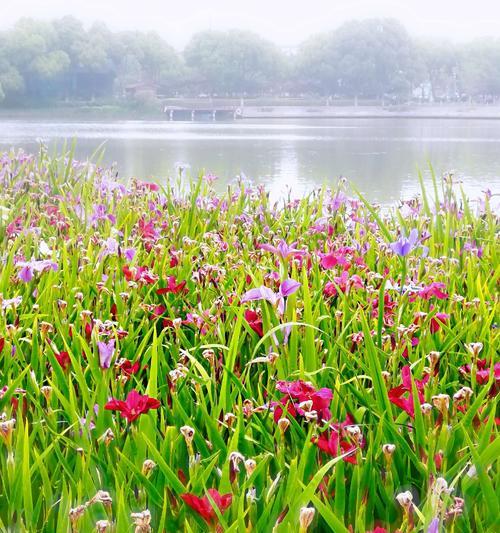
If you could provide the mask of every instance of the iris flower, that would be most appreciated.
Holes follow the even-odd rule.
[[[251,289],[244,294],[241,299],[241,304],[249,301],[266,300],[278,309],[279,314],[283,315],[285,308],[285,303],[284,298],[292,294],[298,290],[301,285],[300,283],[292,279],[287,279],[281,283],[279,290],[276,292],[266,286],[262,286],[257,288]]]

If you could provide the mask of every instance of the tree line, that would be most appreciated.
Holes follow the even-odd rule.
[[[10,29],[0,33],[0,106],[41,105],[58,101],[110,100],[150,93],[136,89],[143,87],[163,96],[296,96],[315,95],[330,99],[341,98],[389,99],[396,102],[414,99],[437,101],[453,101],[473,99],[488,102],[496,100],[500,94],[500,39],[486,39],[455,45],[448,42],[420,41],[412,37],[398,21],[391,19],[373,19],[347,22],[334,31],[313,36],[293,51],[283,50],[270,41],[248,31],[205,31],[195,34],[182,52],[178,52],[156,33],[142,32],[112,32],[103,23],[96,23],[87,29],[74,17],[66,17],[51,21],[21,19]]]

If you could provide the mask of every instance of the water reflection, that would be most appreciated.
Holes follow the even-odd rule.
[[[84,159],[105,140],[104,162],[116,162],[121,175],[162,180],[174,173],[174,166],[179,160],[191,164],[191,173],[210,172],[220,177],[219,187],[224,188],[228,181],[241,174],[268,185],[275,196],[283,194],[288,186],[296,197],[323,183],[334,184],[340,176],[347,176],[372,199],[385,202],[412,195],[418,187],[416,178],[418,166],[428,175],[428,162],[432,162],[437,173],[455,170],[463,179],[465,187],[472,195],[487,187],[494,190],[500,189],[500,122],[484,120],[374,119],[347,119],[319,120],[305,121],[268,121],[220,123],[118,122],[99,123],[6,121],[0,124],[0,148],[15,145],[32,151],[37,149],[36,138],[42,138],[51,145],[62,144],[64,139],[78,138],[77,156]]]

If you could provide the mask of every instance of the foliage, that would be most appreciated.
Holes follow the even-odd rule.
[[[14,531],[129,531],[133,521],[137,531],[336,531],[437,531],[494,531],[498,529],[499,440],[498,435],[498,224],[488,192],[477,205],[467,200],[448,179],[415,199],[381,212],[360,198],[349,198],[341,185],[334,190],[320,189],[304,199],[272,204],[265,190],[239,181],[218,197],[210,175],[190,183],[178,178],[164,184],[116,181],[116,170],[74,161],[71,152],[49,158],[43,146],[38,157],[12,152],[0,155],[0,448],[0,529]]]
[[[398,21],[391,19],[371,19],[347,22],[333,31],[312,37],[301,45],[295,53],[287,54],[271,42],[247,31],[205,31],[195,34],[181,53],[175,50],[156,33],[112,32],[103,23],[95,23],[87,29],[72,16],[51,21],[21,19],[11,30],[0,32],[0,80],[5,98],[3,106],[44,104],[59,101],[120,99],[127,93],[125,89],[141,86],[165,96],[209,96],[310,95],[407,101],[412,99],[414,89],[428,87],[434,101],[454,101],[472,99],[488,102],[495,101],[500,95],[500,41],[493,39],[457,46],[447,42],[416,42]]]

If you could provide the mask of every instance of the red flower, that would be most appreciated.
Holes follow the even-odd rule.
[[[376,526],[373,530],[367,531],[365,532],[368,533],[388,533],[388,530],[382,527]]]
[[[120,412],[122,417],[126,419],[130,423],[137,419],[142,414],[146,413],[151,409],[157,409],[161,405],[159,401],[146,395],[142,395],[135,390],[129,392],[125,401],[114,399],[114,398],[107,402],[104,409]]]
[[[440,330],[442,324],[447,324],[448,320],[451,316],[445,313],[436,313],[436,315],[435,316],[431,318],[430,325],[430,329],[431,333],[435,333]]]
[[[120,363],[119,368],[122,374],[126,376],[128,376],[135,375],[140,369],[140,363],[141,362],[137,361],[134,363],[127,359],[124,360],[124,361]]]
[[[0,338],[0,353],[1,353],[5,345],[5,340],[4,338]]]
[[[55,354],[55,357],[59,364],[65,372],[69,368],[71,364],[71,360],[69,355],[67,351],[62,351],[57,354]]]
[[[168,284],[167,287],[161,288],[156,290],[157,295],[162,295],[168,293],[178,294],[182,292],[187,292],[187,289],[185,289],[186,281],[182,281],[178,285],[175,276],[168,276],[167,279]]]
[[[210,501],[207,496],[200,498],[190,493],[185,493],[180,496],[186,504],[190,507],[198,514],[209,524],[215,523],[217,519],[217,515]],[[230,493],[222,495],[215,489],[208,489],[208,493],[218,508],[222,515],[231,505],[232,501],[232,494]]]
[[[316,411],[318,417],[318,421],[328,421],[331,417],[331,413],[329,409],[333,394],[330,388],[324,388],[316,390],[312,384],[299,380],[291,382],[283,381],[278,381],[276,389],[286,395],[278,402],[272,402],[271,406],[275,407],[274,414],[275,423],[282,417],[285,405],[289,415],[294,417],[298,415],[304,416],[306,412],[302,402],[312,402],[309,411]]]
[[[263,335],[263,325],[261,317],[254,311],[247,309],[244,313],[244,317],[247,322],[253,331],[255,331],[261,338]]]
[[[402,379],[402,384],[388,391],[389,400],[396,405],[408,413],[413,418],[415,414],[414,411],[414,404],[412,392],[412,380],[411,371],[409,366],[404,366],[401,371]],[[424,396],[423,394],[424,386],[429,379],[429,374],[426,374],[422,380],[414,380],[417,389],[419,402],[424,403]],[[405,393],[409,396],[404,397]]]
[[[357,441],[352,437],[349,434],[345,429],[349,426],[354,426],[354,419],[348,414],[344,422],[331,424],[330,430],[322,433],[319,437],[313,438],[312,442],[325,452],[334,457],[347,453],[350,453],[343,460],[352,464],[357,464],[356,454],[356,450],[364,447],[365,443],[362,434]]]

